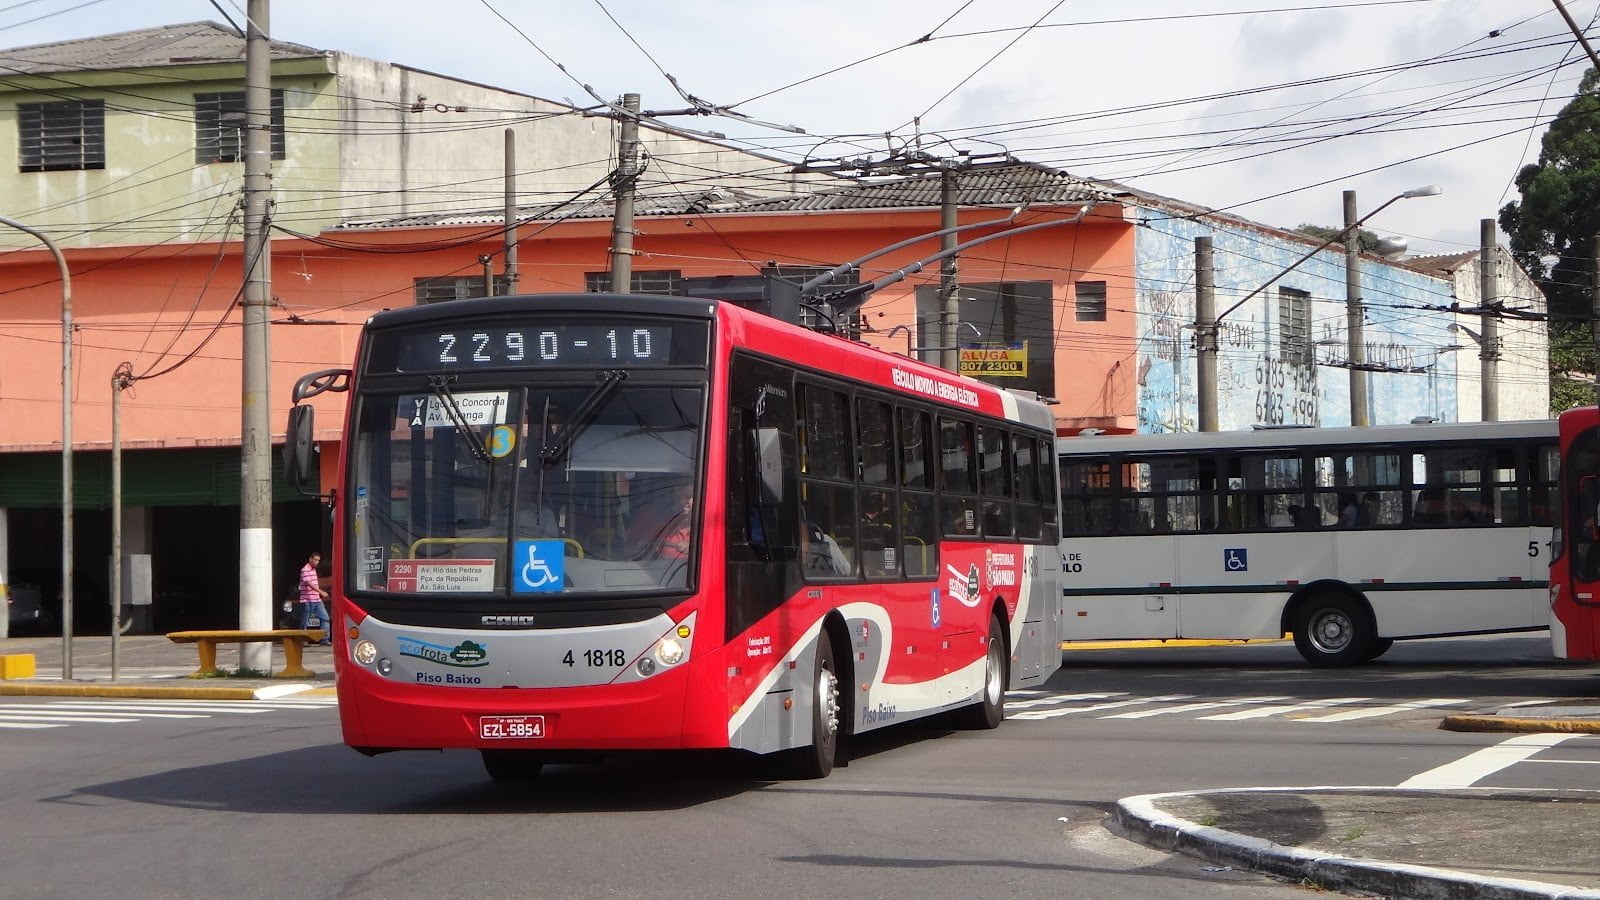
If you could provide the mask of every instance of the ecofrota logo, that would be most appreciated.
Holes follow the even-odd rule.
[[[413,638],[401,637],[398,641],[400,655],[420,659],[437,664],[455,667],[479,667],[488,665],[488,653],[485,645],[466,640],[453,648]]]

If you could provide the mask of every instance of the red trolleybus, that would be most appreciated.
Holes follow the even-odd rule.
[[[366,754],[402,749],[476,748],[495,779],[531,778],[545,761],[576,752],[676,748],[731,748],[782,756],[791,774],[821,778],[843,759],[849,735],[940,713],[976,729],[999,725],[1007,689],[1040,684],[1059,666],[1059,556],[1052,417],[1041,402],[723,302],[670,297],[587,294],[488,298],[385,311],[366,323],[354,368],[309,374],[296,386],[296,404],[325,390],[349,390],[333,546],[337,684],[344,741]],[[309,474],[311,407],[292,410],[287,458],[293,478]]]
[[[1564,411],[1559,417],[1560,461],[1559,487],[1560,508],[1553,540],[1549,590],[1551,609],[1550,625],[1553,653],[1558,658],[1586,660],[1600,659],[1600,527],[1596,512],[1600,512],[1600,410],[1593,406]]]

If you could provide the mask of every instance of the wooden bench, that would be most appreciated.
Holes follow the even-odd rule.
[[[166,634],[167,638],[176,643],[194,643],[198,645],[199,667],[189,678],[215,677],[220,674],[216,664],[217,645],[225,643],[273,642],[282,644],[285,662],[284,669],[272,675],[278,678],[308,678],[316,674],[302,666],[303,648],[307,642],[322,641],[327,633],[320,629],[276,629],[264,631],[214,630],[180,631]]]

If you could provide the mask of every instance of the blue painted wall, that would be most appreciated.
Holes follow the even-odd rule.
[[[1337,365],[1348,359],[1344,254],[1338,246],[1313,257],[1225,316],[1219,321],[1218,414],[1220,430],[1245,430],[1256,424],[1303,424],[1337,426],[1350,424],[1349,368]],[[1209,234],[1213,239],[1217,314],[1222,313],[1287,268],[1314,246],[1220,221],[1192,221],[1161,209],[1143,208],[1135,240],[1139,432],[1197,431],[1198,417],[1194,339],[1194,237]],[[1447,330],[1451,314],[1418,308],[1452,302],[1450,282],[1363,256],[1361,267],[1362,296],[1366,310],[1364,337],[1367,361],[1399,368],[1425,368],[1425,373],[1368,372],[1370,424],[1398,424],[1422,415],[1457,421],[1456,380],[1452,355],[1439,349],[1461,341]],[[1279,287],[1310,293],[1310,327],[1316,365],[1305,365],[1284,354]]]

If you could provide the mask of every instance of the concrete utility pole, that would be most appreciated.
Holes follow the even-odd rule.
[[[519,277],[518,269],[516,216],[515,135],[513,129],[507,128],[504,132],[505,149],[504,194],[504,277],[506,294],[516,294]],[[496,294],[491,276],[486,283],[486,296],[492,296]]]
[[[1218,432],[1217,360],[1218,348],[1215,309],[1213,245],[1211,236],[1200,236],[1195,239],[1196,325],[1198,417],[1199,430],[1203,432]]]
[[[1498,362],[1500,357],[1499,336],[1498,272],[1496,262],[1497,236],[1495,220],[1480,219],[1480,307],[1483,311],[1483,322],[1480,352],[1481,372],[1481,421],[1498,421]]]
[[[120,678],[120,638],[123,632],[122,619],[123,596],[122,587],[122,428],[121,401],[123,392],[132,386],[134,379],[130,363],[119,364],[112,378],[112,428],[111,473],[112,510],[111,597],[111,678],[114,682]]]
[[[941,228],[945,232],[941,238],[941,252],[950,253],[942,260],[938,295],[940,314],[939,345],[941,349],[940,366],[949,371],[959,371],[959,349],[957,345],[960,316],[958,293],[958,279],[959,267],[955,252],[958,239],[954,230],[958,222],[958,206],[957,202],[958,172],[947,166],[941,172]]]
[[[1347,189],[1343,194],[1343,217],[1345,232],[1344,239],[1346,263],[1347,339],[1351,424],[1355,426],[1370,425],[1367,394],[1367,374],[1365,370],[1364,335],[1364,315],[1361,298],[1359,259],[1360,249],[1359,220],[1357,212],[1356,193]]]
[[[615,211],[610,252],[610,291],[618,293],[631,293],[631,287],[634,228],[635,191],[639,172],[639,144],[638,135],[640,95],[632,92],[623,95],[617,172],[613,175],[613,189],[615,196]]]
[[[271,436],[269,396],[270,371],[269,310],[271,297],[270,242],[267,221],[271,187],[271,72],[268,0],[249,0],[245,67],[246,121],[244,157],[244,260],[246,268],[243,296],[240,576],[239,619],[242,630],[264,630],[272,628]],[[240,668],[270,670],[270,644],[240,644]]]

